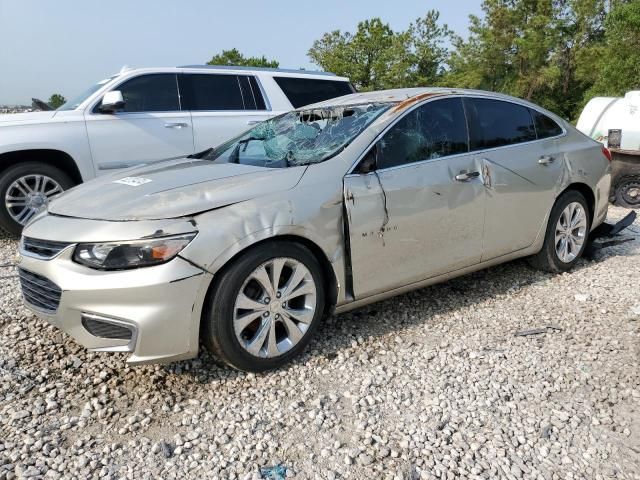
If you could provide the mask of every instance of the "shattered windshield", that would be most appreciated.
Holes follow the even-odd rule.
[[[337,154],[372,123],[377,117],[391,106],[387,103],[378,103],[293,111],[263,122],[242,135],[209,152],[204,158],[220,163],[235,163],[273,168],[284,168],[322,162]]]

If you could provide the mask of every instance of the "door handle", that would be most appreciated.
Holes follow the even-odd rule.
[[[480,176],[480,172],[476,171],[472,172],[462,171],[457,175],[455,176],[455,180],[461,182],[466,182],[475,178],[477,178]]]
[[[258,124],[262,122],[261,120],[249,120],[245,123],[247,123],[247,125],[253,125]]]
[[[165,123],[164,126],[166,128],[180,129],[188,127],[188,124],[186,123]]]
[[[554,162],[555,158],[551,156],[548,156],[544,155],[546,156],[541,156],[538,162],[541,165],[548,165]]]

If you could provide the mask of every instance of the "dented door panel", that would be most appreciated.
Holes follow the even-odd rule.
[[[466,181],[456,181],[455,177],[462,171],[479,171],[481,165],[476,162],[473,155],[462,155],[408,165],[365,175],[350,175],[345,178],[345,198],[348,220],[354,292],[357,299],[479,263],[481,258],[485,200],[485,191],[482,176]]]
[[[478,153],[478,161],[482,163],[486,178],[486,218],[483,261],[523,249],[533,244],[555,200],[555,196],[562,181],[564,157],[558,151],[556,140],[551,139],[490,150]]]

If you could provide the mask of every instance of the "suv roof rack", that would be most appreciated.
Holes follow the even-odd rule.
[[[295,69],[287,69],[275,68],[259,67],[237,66],[215,65],[182,65],[177,68],[189,68],[223,70],[234,70],[257,71],[261,71],[277,73],[292,73],[304,75],[313,75],[336,76],[336,74],[330,72]]]

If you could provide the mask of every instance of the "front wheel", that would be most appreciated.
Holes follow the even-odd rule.
[[[303,350],[322,317],[325,305],[325,294],[321,267],[311,252],[305,247],[297,243],[275,241],[262,244],[249,250],[222,272],[213,287],[203,319],[202,339],[207,348],[228,365],[243,371],[260,372],[282,366]]]
[[[73,186],[73,182],[67,174],[56,167],[40,162],[26,162],[13,165],[0,174],[0,229],[16,236],[20,235],[23,227],[34,215],[47,206],[50,199],[54,196]]]
[[[590,229],[590,215],[586,200],[580,192],[571,189],[560,196],[552,209],[547,227],[545,239],[542,250],[537,254],[529,258],[529,264],[538,269],[555,273],[567,272],[576,264],[586,248]]]

